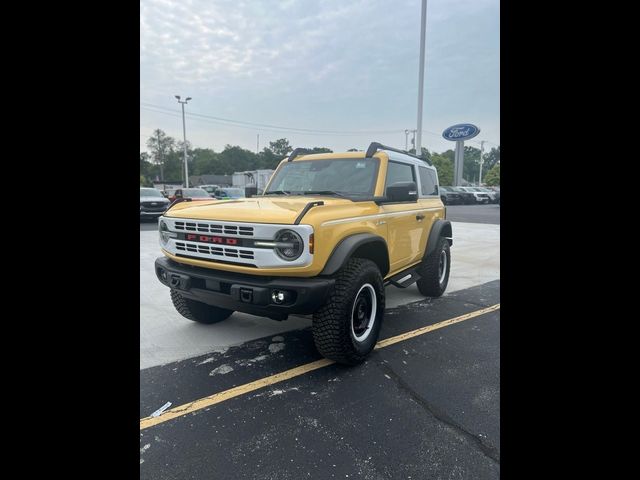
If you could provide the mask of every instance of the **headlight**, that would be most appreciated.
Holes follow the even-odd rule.
[[[160,220],[159,223],[159,233],[161,242],[166,245],[170,237],[171,238],[177,238],[177,233],[173,232],[170,232],[166,223],[162,220]]]
[[[291,230],[281,230],[276,234],[275,241],[277,245],[274,249],[278,256],[283,259],[288,261],[292,261],[300,257],[304,249],[304,244],[302,238],[295,232]]]

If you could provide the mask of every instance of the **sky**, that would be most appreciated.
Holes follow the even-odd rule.
[[[282,137],[287,138],[293,147],[328,147],[335,151],[366,148],[373,141],[404,149],[407,129],[417,129],[417,111],[421,0],[140,0],[140,152],[145,151],[148,138],[157,127],[180,141],[183,135],[181,109],[174,96],[193,97],[185,107],[187,140],[195,147],[221,151],[227,143],[255,151]],[[479,147],[479,140],[486,140],[485,151],[500,144],[500,99],[499,0],[427,0],[426,43],[422,146],[439,153],[455,146],[440,136],[446,127],[459,123],[474,123],[482,132],[465,145]]]

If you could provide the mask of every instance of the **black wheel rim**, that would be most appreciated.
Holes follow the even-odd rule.
[[[446,250],[443,249],[440,254],[439,261],[438,272],[439,282],[441,285],[444,281],[446,276],[447,270],[447,255]]]
[[[351,327],[354,338],[358,341],[363,341],[368,337],[374,323],[377,309],[377,300],[374,288],[371,284],[365,284],[360,289],[354,301],[351,316]]]

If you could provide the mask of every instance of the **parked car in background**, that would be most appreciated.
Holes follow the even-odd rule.
[[[491,201],[489,195],[485,192],[479,190],[479,187],[458,187],[465,191],[473,194],[475,199],[475,204],[487,204]]]
[[[246,197],[244,188],[236,188],[230,187],[228,188],[218,188],[215,194],[215,199],[231,199],[244,198]]]
[[[212,199],[208,192],[200,188],[184,188],[184,189],[176,189],[173,195],[168,197],[172,203],[178,200],[205,201]]]
[[[445,187],[456,193],[460,194],[462,199],[462,203],[466,205],[474,204],[478,203],[476,201],[475,195],[462,189],[462,187],[455,187],[449,186],[451,187]]]
[[[448,205],[455,205],[464,204],[463,196],[458,192],[453,191],[450,187],[446,187],[440,186],[440,197],[443,204]]]
[[[210,196],[215,198],[215,192],[220,188],[219,185],[201,185],[197,188],[200,188],[206,191]]]
[[[488,194],[490,199],[490,203],[494,204],[497,203],[497,197],[498,197],[497,193],[493,190],[489,188],[485,187],[474,187],[479,190]]]
[[[154,188],[140,188],[140,219],[145,218],[157,218],[163,214],[167,209],[170,203],[163,195],[160,191]]]

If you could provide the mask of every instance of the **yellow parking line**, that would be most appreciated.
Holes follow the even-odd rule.
[[[500,304],[496,304],[496,305],[465,314],[457,317],[434,324],[423,327],[392,337],[380,341],[376,344],[375,349],[380,349],[388,346],[423,334],[435,330],[457,323],[500,309]]]
[[[169,409],[157,417],[146,417],[140,420],[140,430],[148,428],[170,420],[211,406],[258,389],[284,381],[324,367],[336,362],[326,359],[321,359],[316,361],[245,384]],[[500,303],[489,307],[478,310],[434,324],[379,341],[374,349],[380,349],[438,329],[476,317],[500,309]]]

